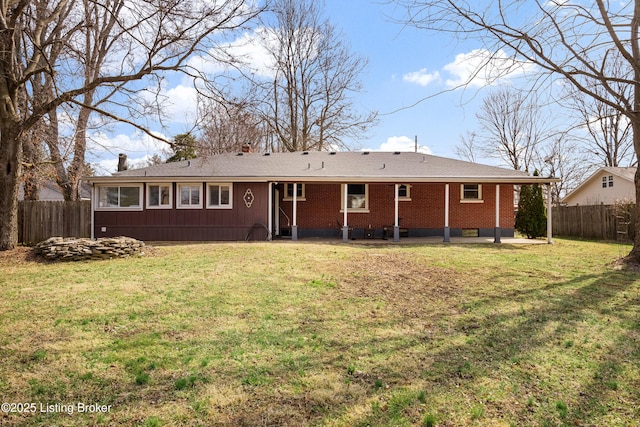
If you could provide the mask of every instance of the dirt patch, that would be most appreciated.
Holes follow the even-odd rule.
[[[616,270],[628,271],[633,272],[640,272],[640,263],[628,255],[627,257],[621,258],[609,264],[610,267]]]
[[[42,262],[42,259],[36,256],[35,255],[30,247],[19,246],[14,249],[6,251],[0,251],[0,264],[8,266],[13,265],[22,265],[30,263],[38,262]]]
[[[453,307],[463,292],[465,283],[464,278],[459,273],[451,269],[427,265],[419,260],[411,259],[401,254],[368,254],[356,260],[350,260],[342,265],[341,277],[339,291],[346,296],[377,299],[392,307],[400,315],[407,317],[417,317],[422,315],[436,304],[446,303],[449,307]]]

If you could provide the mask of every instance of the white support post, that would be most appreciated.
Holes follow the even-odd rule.
[[[450,242],[450,238],[449,217],[449,207],[450,191],[449,184],[445,184],[445,215],[444,238],[444,242]]]
[[[292,240],[297,242],[298,238],[297,215],[297,183],[293,183],[293,207],[292,230]]]
[[[399,184],[396,183],[394,187],[395,188],[394,199],[394,209],[395,209],[394,213],[395,217],[394,224],[394,242],[398,242],[400,240],[399,235]]]
[[[92,183],[91,186],[91,231],[91,240],[95,240],[96,239],[95,234],[95,206],[96,202],[95,189],[95,183]]]
[[[268,240],[272,240],[273,232],[273,183],[269,181],[268,186],[268,234],[267,238]]]
[[[552,231],[552,185],[550,182],[547,186],[547,240],[548,244],[553,244]]]
[[[342,230],[343,242],[348,242],[349,236],[348,229],[349,231],[348,222],[348,184],[343,184],[343,228]]]
[[[495,212],[496,220],[494,234],[494,243],[501,243],[501,239],[500,216],[500,185],[496,183],[496,203]]]

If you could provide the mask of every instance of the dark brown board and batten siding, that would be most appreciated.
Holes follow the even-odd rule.
[[[198,209],[176,209],[176,184],[173,185],[173,209],[149,209],[145,208],[141,211],[95,211],[94,233],[96,237],[127,236],[146,241],[220,241],[255,240],[266,240],[268,221],[268,183],[234,183],[233,188],[233,209],[206,209],[206,185],[203,190],[203,207]],[[250,207],[245,204],[244,197],[247,189],[251,189],[254,199]],[[146,185],[144,191],[146,198]]]

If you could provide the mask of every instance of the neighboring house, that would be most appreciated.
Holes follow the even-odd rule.
[[[118,172],[110,176],[88,178],[93,186],[93,237],[124,235],[150,241],[185,240],[215,241],[222,240],[269,239],[273,237],[290,237],[295,240],[308,237],[365,238],[442,236],[446,242],[452,236],[483,236],[499,238],[514,235],[514,185],[529,183],[549,184],[558,180],[552,178],[532,177],[523,172],[416,153],[390,152],[355,152],[233,153]]]
[[[636,167],[602,167],[561,200],[562,203],[570,206],[583,205],[612,205],[619,201],[628,201],[635,204],[635,191],[634,178],[636,171]]]
[[[63,190],[54,180],[44,180],[39,187],[39,201],[64,201]],[[91,196],[91,187],[88,182],[82,181],[80,185],[80,196],[81,200],[90,200]],[[24,200],[24,185],[21,183],[19,187],[18,200]]]

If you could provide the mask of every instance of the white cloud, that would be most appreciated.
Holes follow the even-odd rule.
[[[422,86],[426,86],[433,82],[436,82],[440,80],[440,75],[438,71],[432,73],[428,73],[426,68],[423,68],[418,71],[408,73],[403,75],[403,80],[410,83],[415,83]]]
[[[163,91],[161,95],[166,97],[167,107],[166,112],[172,123],[184,123],[191,124],[195,122],[197,115],[197,111],[198,95],[197,90],[193,87],[185,86],[180,84],[175,87]]]
[[[91,134],[88,143],[88,152],[87,159],[96,169],[97,175],[107,175],[117,171],[118,154],[122,153],[126,154],[130,164],[141,164],[146,162],[149,158],[155,154],[161,154],[167,151],[168,147],[167,143],[140,132],[136,132],[132,135],[120,134],[114,136],[110,136],[101,132]],[[157,132],[160,137],[169,138]]]
[[[114,136],[110,136],[102,132],[98,132],[91,135],[88,149],[93,153],[118,153],[123,152],[127,154],[153,153],[167,148],[167,143],[152,137],[146,133],[136,132],[132,135],[120,134]],[[168,138],[158,132],[157,135],[161,138]]]
[[[451,88],[462,86],[482,87],[494,84],[499,80],[512,79],[523,75],[535,68],[535,64],[520,61],[508,56],[502,49],[495,52],[491,52],[485,49],[475,49],[470,52],[458,54],[453,62],[444,66],[443,69],[451,75],[451,78],[446,80],[446,85]]]
[[[163,80],[160,88],[154,87],[149,87],[138,95],[143,99],[146,104],[155,106],[159,104],[163,116],[167,117],[172,124],[186,124],[191,125],[197,120],[198,96],[198,92],[196,88],[187,84],[178,83],[173,87],[169,87],[169,80]],[[146,120],[154,122],[156,118],[149,115]]]
[[[253,74],[260,76],[269,77],[273,76],[274,71],[274,60],[267,47],[268,44],[275,44],[275,36],[268,28],[260,27],[249,33],[245,33],[240,37],[232,42],[209,52],[208,56],[200,56],[190,59],[188,65],[201,72],[209,74],[217,74],[228,70],[230,68],[223,61],[219,60],[220,52],[224,51],[227,56],[222,60],[227,60],[232,59],[240,63],[240,67]]]
[[[117,171],[118,163],[118,157],[100,160],[92,163],[97,176],[101,176],[110,175]],[[129,166],[136,168],[142,167],[146,167],[147,163],[152,157],[152,155],[143,155],[145,156],[131,157],[127,157],[127,162]]]
[[[406,136],[393,136],[388,138],[386,142],[382,143],[378,149],[366,149],[362,151],[374,151],[393,152],[397,151],[404,152],[414,152],[416,148],[415,145],[415,140]],[[425,154],[433,154],[429,147],[418,144],[417,152]]]

